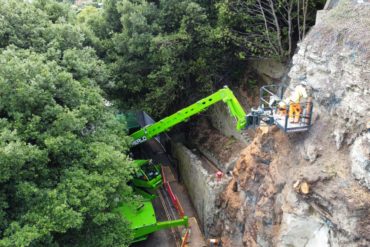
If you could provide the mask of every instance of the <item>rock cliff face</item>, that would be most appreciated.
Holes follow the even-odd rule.
[[[233,178],[221,196],[217,218],[211,233],[215,236],[221,236],[225,246],[321,246],[370,246],[370,133],[366,132],[366,122],[370,120],[370,4],[345,1],[339,2],[338,6],[327,12],[319,24],[312,28],[305,40],[299,45],[299,49],[293,60],[293,65],[289,73],[291,89],[300,84],[311,87],[314,100],[313,128],[307,133],[284,134],[275,127],[268,130],[258,130],[255,139],[243,152],[233,172]]]

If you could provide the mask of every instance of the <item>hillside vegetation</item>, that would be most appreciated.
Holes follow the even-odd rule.
[[[107,69],[103,62],[98,59],[93,49],[85,45],[86,39],[81,28],[73,24],[74,15],[66,5],[51,2],[39,1],[33,5],[19,1],[5,1],[0,1],[1,30],[0,35],[1,50],[0,55],[0,185],[0,246],[117,246],[127,244],[129,236],[126,223],[117,215],[109,212],[119,200],[128,200],[124,195],[129,193],[129,188],[126,184],[129,177],[130,163],[125,154],[128,145],[123,123],[116,122],[113,112],[106,108],[99,84],[107,80]]]

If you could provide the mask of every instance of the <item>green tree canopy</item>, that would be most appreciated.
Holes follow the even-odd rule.
[[[224,31],[216,27],[217,23],[214,19],[216,8],[205,3],[187,0],[176,1],[170,0],[153,1],[107,0],[104,4],[104,9],[99,15],[104,24],[89,22],[90,28],[99,39],[96,43],[92,39],[92,45],[99,50],[104,46],[105,51],[99,53],[109,66],[112,77],[110,81],[100,84],[112,100],[119,103],[122,108],[135,108],[145,110],[155,116],[160,116],[176,107],[176,109],[207,94],[213,89],[234,81],[241,72],[243,64],[235,55],[235,51]],[[231,71],[228,66],[234,67]],[[110,35],[106,36],[107,30]],[[210,15],[207,11],[213,12]]]
[[[13,0],[9,1],[1,0],[0,63],[0,237],[0,246],[126,246],[131,238],[127,223],[117,214],[111,211],[120,201],[130,199],[130,188],[127,184],[132,170],[130,161],[126,155],[130,141],[126,134],[124,124],[116,120],[113,110],[109,108],[98,85],[106,81],[109,76],[108,70],[103,61],[99,60],[93,48],[85,47],[85,36],[80,27],[72,22],[75,18],[65,5],[51,1],[37,1],[33,4]]]

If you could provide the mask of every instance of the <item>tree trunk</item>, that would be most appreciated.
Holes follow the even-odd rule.
[[[303,28],[302,32],[303,32],[302,38],[306,37],[305,36],[306,30],[306,21],[307,17],[308,3],[309,0],[303,0]]]
[[[271,47],[277,55],[278,53],[279,55],[279,51],[277,50],[276,49],[272,42],[271,42],[269,29],[268,24],[265,13],[264,14],[264,10],[261,3],[261,0],[257,0],[258,4],[259,4],[259,8],[263,17],[266,31],[267,38],[269,43]]]
[[[298,31],[298,35],[299,43],[302,39],[301,33],[300,14],[300,1],[302,0],[297,0],[297,23]]]
[[[284,54],[284,50],[282,46],[281,37],[281,31],[280,27],[276,13],[273,1],[271,0],[269,0],[269,5],[271,10],[272,16],[273,14],[274,22],[275,26],[277,35],[277,39],[279,50],[280,56],[283,56]]]
[[[293,5],[293,0],[289,0],[288,15],[288,55],[290,58],[292,51],[292,15],[291,17],[292,13]]]

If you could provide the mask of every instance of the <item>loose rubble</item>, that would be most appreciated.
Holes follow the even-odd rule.
[[[300,84],[311,87],[314,99],[314,119],[312,129],[307,133],[285,134],[274,126],[266,133],[258,130],[252,143],[242,152],[233,172],[233,177],[226,189],[221,195],[219,209],[211,234],[222,239],[224,246],[311,246],[370,246],[370,135],[365,128],[370,115],[370,5],[356,5],[344,0],[326,14],[317,26],[313,28],[299,47],[289,74],[291,89]]]

